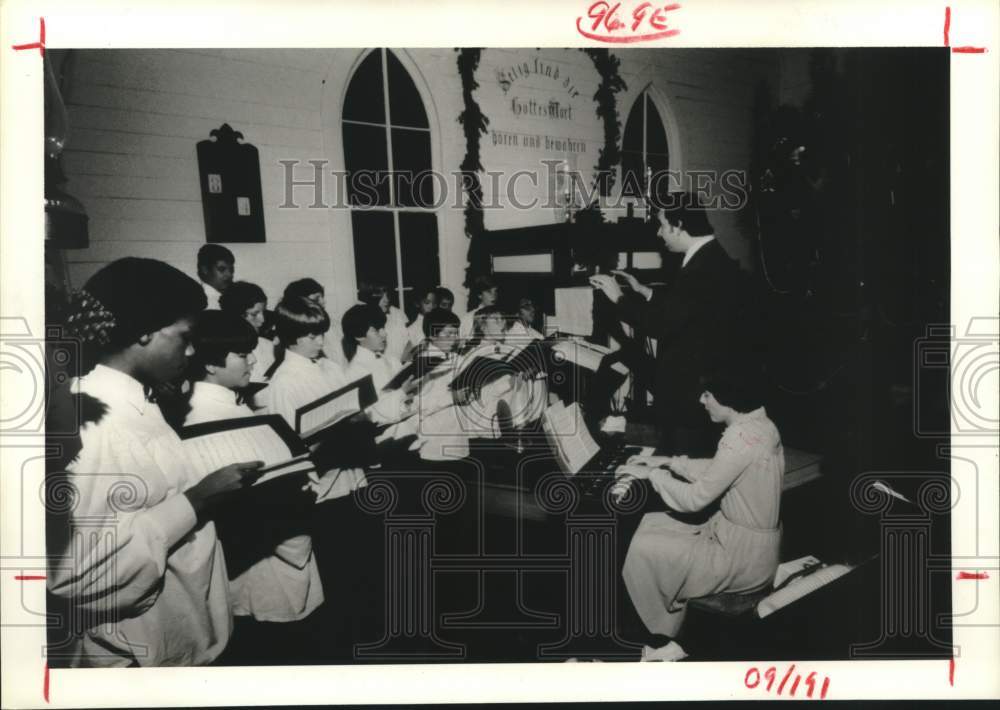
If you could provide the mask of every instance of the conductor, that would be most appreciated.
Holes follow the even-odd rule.
[[[625,278],[636,295],[626,295],[614,276],[603,274],[591,276],[590,282],[616,304],[623,321],[640,324],[657,342],[654,381],[654,402],[661,449],[676,455],[710,456],[718,436],[698,406],[700,372],[717,368],[737,355],[741,337],[736,333],[741,277],[738,265],[728,255],[716,239],[704,209],[693,193],[674,193],[656,216],[659,222],[658,236],[669,252],[683,254],[682,262],[666,288],[655,290],[638,282],[634,276],[621,271],[611,272]]]

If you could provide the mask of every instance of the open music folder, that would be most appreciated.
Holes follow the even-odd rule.
[[[296,409],[296,430],[303,441],[307,444],[312,444],[321,439],[326,431],[336,425],[357,415],[376,402],[378,397],[370,374]]]
[[[315,464],[307,457],[308,449],[280,415],[262,415],[221,420],[182,427],[180,437],[189,456],[205,475],[230,464],[256,460],[263,461],[266,469],[272,469],[253,482],[255,486],[285,475],[315,470]]]

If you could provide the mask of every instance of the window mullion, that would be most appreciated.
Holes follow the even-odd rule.
[[[399,218],[395,193],[394,167],[392,137],[392,123],[390,105],[388,81],[388,64],[387,49],[381,49],[383,70],[382,74],[386,121],[385,127],[386,133],[387,157],[389,184],[390,207],[392,211],[394,232],[394,244],[396,260],[397,292],[399,307],[404,308],[402,257]]]
[[[642,178],[647,194],[650,195],[647,147],[647,134],[648,130],[647,113],[647,106],[648,106],[646,93],[644,90],[640,96],[642,103]]]

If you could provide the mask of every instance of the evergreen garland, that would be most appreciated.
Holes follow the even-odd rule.
[[[464,109],[457,118],[463,128],[466,140],[466,155],[460,166],[463,176],[463,186],[468,196],[464,210],[466,236],[470,239],[468,251],[465,285],[469,289],[475,276],[485,272],[486,259],[481,238],[484,231],[484,216],[482,206],[483,192],[478,172],[483,170],[480,159],[480,136],[486,133],[489,121],[482,112],[472,93],[479,87],[474,75],[479,64],[482,50],[477,48],[458,49],[458,68],[461,80]]]
[[[628,87],[619,74],[620,61],[605,48],[580,48],[592,61],[601,78],[601,82],[593,98],[597,104],[596,113],[603,120],[604,126],[605,143],[599,154],[596,178],[600,196],[608,196],[615,181],[615,166],[620,162],[621,156],[619,145],[620,137],[620,120],[617,107],[616,94]]]

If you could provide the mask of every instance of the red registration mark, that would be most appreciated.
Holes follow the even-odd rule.
[[[663,5],[646,2],[637,3],[609,2],[599,0],[588,7],[586,17],[577,17],[577,30],[583,37],[606,43],[634,43],[654,40],[679,34],[679,29],[668,27],[667,14],[680,8],[680,4],[675,3]]]

